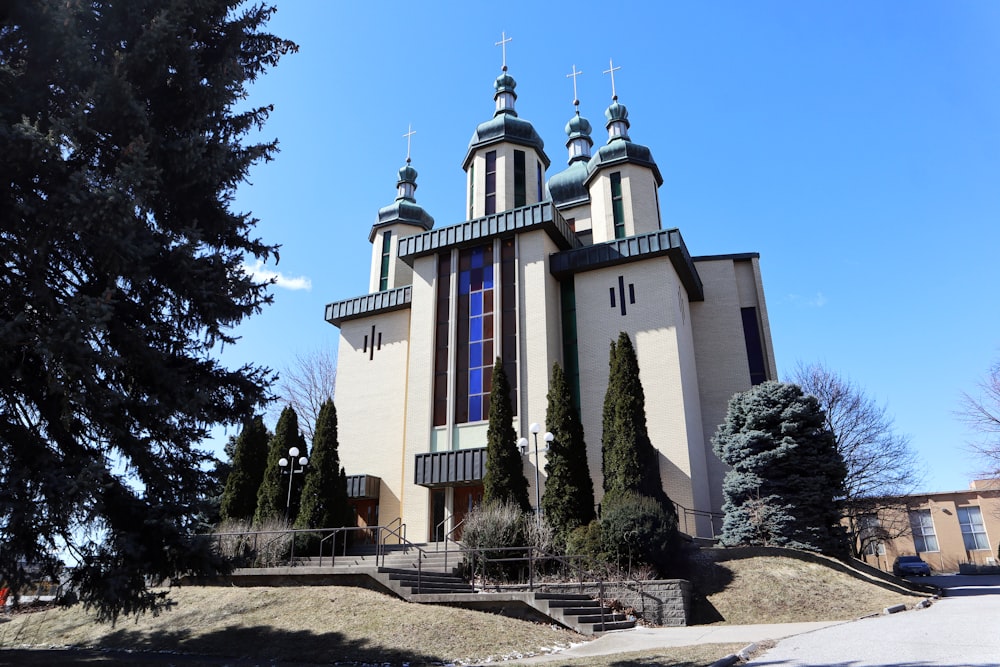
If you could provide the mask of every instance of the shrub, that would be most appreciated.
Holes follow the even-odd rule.
[[[277,565],[284,561],[290,553],[292,532],[286,532],[290,526],[282,519],[272,519],[257,525],[245,519],[228,519],[219,524],[213,533],[217,536],[215,542],[215,550],[223,559],[236,566],[250,566],[265,567]]]
[[[603,547],[610,561],[615,562],[630,573],[634,567],[643,564],[652,565],[663,573],[667,570],[672,560],[677,536],[677,517],[672,507],[667,508],[655,499],[632,492],[628,492],[604,497],[600,521]]]
[[[571,531],[567,537],[566,552],[568,556],[583,556],[580,560],[573,559],[581,567],[588,570],[593,570],[603,565],[606,560],[602,532],[601,522],[596,519]]]
[[[509,580],[522,574],[527,564],[520,562],[488,562],[503,559],[527,557],[527,547],[536,547],[537,551],[551,553],[554,545],[554,533],[546,523],[536,521],[534,514],[522,511],[514,502],[501,503],[485,503],[468,514],[463,525],[462,542],[465,547],[483,552],[476,555],[476,574],[488,577]]]

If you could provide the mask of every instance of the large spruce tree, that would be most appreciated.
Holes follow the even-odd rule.
[[[258,491],[256,509],[254,515],[254,523],[260,525],[268,521],[288,517],[289,523],[293,523],[296,517],[303,473],[295,473],[289,480],[289,466],[281,467],[278,462],[283,458],[291,461],[289,450],[294,447],[298,449],[299,453],[296,459],[308,456],[305,440],[300,431],[296,412],[290,407],[285,407],[281,413],[273,435],[268,445],[267,465]],[[293,468],[297,470],[301,469],[296,460]],[[291,486],[291,503],[289,503],[289,483]]]
[[[653,498],[665,505],[672,505],[663,490],[659,472],[658,454],[649,439],[646,421],[645,397],[639,376],[639,368],[635,350],[629,337],[625,332],[620,332],[617,342],[611,342],[609,362],[609,380],[603,408],[602,457],[603,487],[606,496],[614,496],[631,492]]]
[[[555,438],[550,444],[545,469],[546,476],[545,491],[541,501],[545,518],[556,533],[564,539],[573,529],[587,524],[595,518],[593,485],[589,469],[583,427],[572,398],[569,385],[559,364],[554,364],[547,397],[546,425]]]
[[[531,511],[531,506],[528,495],[528,482],[524,475],[522,459],[517,447],[517,436],[513,426],[513,412],[510,396],[510,387],[504,371],[501,359],[497,357],[492,373],[487,440],[487,453],[486,468],[483,481],[484,488],[483,503],[512,503],[525,511]]]
[[[199,446],[215,423],[239,424],[263,406],[272,374],[251,364],[234,370],[218,362],[214,349],[236,342],[232,329],[270,300],[269,288],[242,269],[247,258],[265,260],[277,249],[255,237],[253,216],[230,208],[234,193],[252,165],[272,158],[277,142],[247,143],[266,120],[270,107],[247,105],[247,85],[296,46],[262,31],[274,9],[230,0],[176,1],[34,0],[0,4],[0,329],[0,578],[16,590],[26,582],[25,563],[51,570],[67,550],[78,563],[70,572],[76,591],[105,618],[155,607],[159,599],[145,584],[185,573],[214,571],[219,562],[190,538],[209,482]]]
[[[257,506],[257,494],[263,480],[268,459],[268,446],[270,435],[260,415],[246,423],[236,440],[231,463],[232,468],[226,481],[221,503],[220,514],[222,519],[237,519],[252,520]]]
[[[714,451],[730,468],[724,479],[725,515],[721,540],[724,544],[777,545],[818,551],[841,556],[846,548],[837,500],[842,496],[846,467],[833,435],[826,427],[824,413],[815,397],[804,394],[796,384],[766,382],[731,398],[725,422],[718,428],[713,440]]]
[[[337,413],[333,401],[328,399],[322,403],[314,429],[312,454],[302,490],[299,511],[295,524],[296,528],[330,528],[350,525],[353,514],[348,497],[346,474],[340,464],[337,425]]]

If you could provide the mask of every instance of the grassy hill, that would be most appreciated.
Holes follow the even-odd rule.
[[[99,624],[79,607],[14,615],[0,625],[0,647],[95,647],[160,653],[156,656],[133,654],[113,663],[114,654],[98,654],[94,664],[271,664],[274,660],[283,665],[358,662],[387,664],[476,663],[516,659],[564,648],[589,639],[558,627],[467,610],[411,604],[373,591],[333,586],[240,588],[191,586],[171,589],[172,608],[155,617],[150,615],[120,621],[115,627]],[[920,598],[900,595],[817,563],[779,557],[756,557],[703,566],[695,575],[697,612],[702,622],[747,623],[850,619],[874,613],[893,603],[915,603]],[[600,665],[672,664],[696,667],[708,664],[739,647],[716,645],[557,663],[585,667]],[[38,658],[37,664],[53,664],[52,656],[43,654],[0,651],[0,666]],[[242,660],[199,659],[185,656],[228,656]]]

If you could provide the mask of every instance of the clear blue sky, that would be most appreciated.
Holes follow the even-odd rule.
[[[818,362],[856,382],[889,408],[900,432],[909,435],[927,467],[926,490],[964,489],[979,467],[964,448],[971,435],[954,414],[962,391],[971,391],[1000,351],[997,254],[1000,235],[1000,2],[728,2],[418,3],[279,0],[271,31],[301,46],[252,87],[250,102],[275,105],[263,135],[281,140],[276,161],[256,167],[234,206],[257,215],[262,238],[283,244],[278,270],[289,286],[274,288],[275,304],[238,329],[243,341],[223,353],[228,364],[250,361],[281,369],[297,354],[328,345],[335,349],[338,331],[322,319],[325,303],[366,293],[371,247],[366,239],[378,208],[394,201],[396,172],[406,158],[406,130],[413,124],[412,165],[419,171],[417,199],[442,227],[464,220],[463,158],[474,128],[493,114],[492,83],[501,70],[500,32],[512,37],[506,60],[518,86],[517,110],[542,136],[553,174],[566,166],[564,125],[573,113],[570,69],[577,67],[582,114],[593,123],[595,142],[606,141],[603,114],[612,96],[607,63],[614,58],[618,98],[629,108],[632,140],[650,147],[665,181],[660,193],[664,227],[679,227],[692,255],[759,251],[778,368],[783,378],[800,362]]]

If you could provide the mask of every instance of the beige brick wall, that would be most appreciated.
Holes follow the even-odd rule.
[[[590,183],[591,209],[591,220],[594,244],[615,239],[611,191],[610,174],[617,172],[621,173],[625,223],[625,235],[630,236],[659,230],[661,226],[656,183],[651,170],[645,167],[627,163],[605,167]]]
[[[379,291],[381,272],[382,240],[384,231],[392,231],[390,254],[391,258],[388,279],[389,289],[410,285],[412,281],[412,269],[405,263],[398,259],[398,244],[400,238],[423,232],[424,230],[413,225],[393,224],[378,228],[372,246],[372,257],[370,270],[369,293],[374,293]]]
[[[525,152],[526,206],[539,202],[538,192],[539,182],[537,165],[542,164],[541,179],[543,198],[545,194],[545,173],[544,164],[534,150],[523,146],[506,143],[499,143],[484,147],[476,152],[473,161],[474,168],[471,173],[475,181],[473,195],[475,200],[472,204],[472,218],[485,217],[486,167],[485,154],[490,151],[497,151],[497,173],[496,212],[514,208],[514,150]],[[469,211],[469,188],[470,172],[466,172],[466,211]]]
[[[704,472],[703,439],[697,405],[697,388],[691,344],[690,322],[686,314],[686,299],[678,302],[679,281],[668,259],[661,258],[577,274],[575,281],[577,307],[582,415],[588,446],[588,459],[598,501],[603,494],[601,472],[601,437],[603,402],[608,380],[610,343],[624,330],[629,333],[636,348],[647,409],[647,425],[652,443],[660,454],[660,475],[669,496],[682,505],[693,507],[706,492],[700,479]],[[626,315],[622,317],[618,303],[618,275],[623,276],[628,300],[628,284],[634,284],[636,304],[626,304]],[[616,306],[611,308],[609,291],[613,288],[616,294]]]
[[[348,321],[342,325],[338,353],[338,376],[337,395],[339,452],[346,474],[366,474],[382,478],[380,494],[380,521],[384,523],[400,515],[401,482],[400,473],[405,411],[405,383],[408,352],[409,310],[402,310],[371,317]],[[373,325],[376,345],[381,332],[381,349],[371,350]],[[369,351],[364,350],[367,335]]]
[[[777,374],[757,260],[696,260],[696,268],[703,282],[705,301],[690,303],[693,326],[695,356],[698,374],[703,430],[705,436],[706,458],[711,496],[710,507],[701,506],[694,508],[721,511],[723,501],[722,482],[727,468],[712,452],[711,439],[724,419],[731,395],[751,388],[741,312],[742,307],[756,307],[761,325],[761,333],[766,361],[771,379],[776,379]]]

